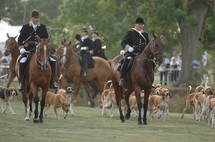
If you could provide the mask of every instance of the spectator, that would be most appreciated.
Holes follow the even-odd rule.
[[[179,69],[181,64],[181,60],[176,51],[173,51],[173,55],[170,62],[170,67],[172,71],[171,76],[171,82],[175,83],[176,79],[177,80],[179,73]]]
[[[207,51],[204,51],[204,54],[202,56],[202,62],[203,66],[206,66],[207,64]]]
[[[167,78],[169,69],[170,63],[169,59],[164,55],[164,58],[163,62],[160,66],[158,70],[160,71],[160,84],[163,85],[167,85]]]

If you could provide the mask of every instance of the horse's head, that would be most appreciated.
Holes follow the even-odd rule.
[[[71,42],[66,42],[66,40],[60,42],[62,43],[60,44],[58,49],[59,49],[60,54],[62,57],[60,60],[62,64],[65,64],[67,60],[68,56],[72,56],[70,54],[70,50],[72,50],[71,46]]]
[[[8,38],[5,43],[5,51],[9,53],[10,53],[15,50],[13,49],[18,46],[18,45],[15,39],[16,39],[17,36],[13,37],[10,37],[8,33],[7,34],[7,38]]]
[[[40,66],[41,70],[47,69],[48,67],[48,62],[50,54],[50,47],[49,43],[50,39],[50,35],[48,38],[49,39],[39,39],[41,38],[37,37],[38,42],[39,42],[37,46],[36,45],[36,50],[35,54],[37,59],[37,64]]]
[[[164,43],[164,39],[162,35],[160,36],[156,36],[154,33],[153,35],[153,40],[148,44],[151,44],[150,49],[151,54],[153,54],[153,56],[155,59],[155,64],[156,64],[160,65],[163,61],[163,53]]]

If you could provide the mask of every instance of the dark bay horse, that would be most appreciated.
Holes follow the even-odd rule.
[[[62,76],[60,80],[60,88],[64,88],[64,90],[66,86],[68,81],[73,81],[74,95],[72,99],[72,103],[75,103],[80,86],[81,83],[83,83],[85,87],[86,86],[90,85],[88,83],[92,81],[93,81],[98,89],[99,89],[100,93],[102,92],[105,84],[110,78],[111,80],[111,68],[109,63],[105,60],[101,58],[97,57],[93,57],[94,61],[95,61],[94,66],[94,68],[88,68],[87,71],[87,76],[85,77],[81,77],[81,71],[80,58],[78,54],[74,52],[75,47],[69,43],[65,42],[61,42],[57,50],[60,52],[62,52],[62,65],[61,69],[62,73]]]
[[[16,76],[15,68],[16,62],[17,59],[20,54],[19,47],[19,46],[15,39],[16,39],[17,36],[13,37],[10,37],[8,33],[7,36],[8,38],[5,43],[5,48],[6,52],[11,53],[11,59],[9,65],[9,79],[7,83],[6,87],[9,88],[11,83],[14,79]]]
[[[155,37],[157,36],[153,35],[154,37],[145,48],[143,52],[141,54],[137,55],[134,61],[130,74],[130,79],[129,76],[126,82],[125,88],[120,87],[118,81],[119,83],[119,79],[120,75],[118,70],[117,70],[119,63],[120,59],[121,61],[123,57],[124,56],[120,55],[116,57],[112,60],[112,79],[114,88],[116,95],[116,99],[118,107],[119,105],[120,118],[123,123],[125,119],[129,119],[130,117],[131,110],[129,104],[129,97],[132,92],[135,91],[135,95],[136,95],[139,113],[138,120],[138,124],[142,124],[147,125],[147,120],[146,118],[147,116],[148,98],[151,91],[152,86],[154,79],[154,68],[156,64],[161,64],[163,60],[163,52],[164,44],[163,37],[161,36]],[[125,118],[122,113],[121,106],[121,100],[125,95],[125,99],[127,106],[127,112]],[[141,114],[141,110],[143,105],[141,101],[141,97],[140,96],[141,90],[144,90],[144,109],[143,120]]]
[[[39,44],[36,47],[35,53],[33,54],[29,63],[29,68],[25,79],[26,83],[25,84],[25,88],[23,96],[23,101],[26,108],[26,115],[25,120],[30,120],[30,111],[32,111],[32,99],[33,99],[35,104],[34,119],[33,121],[36,123],[39,122],[43,123],[43,112],[45,104],[45,97],[50,85],[51,75],[51,68],[49,63],[50,49],[49,43],[50,39],[50,37],[47,39],[41,39],[37,36]],[[38,119],[38,115],[39,111],[38,110],[39,98],[38,93],[40,87],[42,90],[42,98],[40,102],[40,106],[41,106],[39,118]]]

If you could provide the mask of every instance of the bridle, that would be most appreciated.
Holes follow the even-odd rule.
[[[161,54],[162,56],[163,52],[159,51],[154,52],[156,53],[152,52],[149,58],[144,56],[143,57],[144,59],[154,63],[155,66],[159,66],[157,58],[153,58],[156,57],[157,54]],[[152,45],[153,43],[152,47],[149,48],[154,48],[155,46],[155,40],[154,38]]]
[[[48,60],[47,56],[46,58],[47,48],[45,44],[43,48],[44,52],[44,62],[41,62],[43,61],[39,58],[40,54],[41,53],[37,53],[41,51],[38,51],[39,46],[38,48],[39,44],[36,46],[36,47],[36,54],[35,52],[36,56],[35,54],[36,58],[36,63],[38,67],[42,70],[47,70],[48,68],[48,63],[47,58]]]

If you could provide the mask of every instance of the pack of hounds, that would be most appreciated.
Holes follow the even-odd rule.
[[[213,92],[211,87],[209,86],[207,86],[208,79],[206,79],[205,86],[203,86],[203,82],[198,86],[194,89],[193,90],[191,85],[187,88],[186,99],[185,104],[186,104],[184,109],[183,110],[181,118],[184,118],[184,115],[185,111],[191,107],[193,107],[194,113],[194,120],[196,120],[198,122],[202,121],[200,120],[208,121],[208,125],[212,125],[210,126],[213,127],[215,126],[215,95]]]
[[[57,108],[62,108],[63,115],[65,120],[69,112],[71,112],[72,115],[74,115],[73,108],[72,109],[73,105],[71,103],[71,96],[72,96],[74,92],[72,88],[73,87],[67,87],[67,89],[66,90],[62,89],[57,90],[57,92],[55,93],[51,92],[47,92],[46,98],[45,101],[45,110],[44,115],[47,116],[47,111],[51,105],[52,107],[53,105],[54,112],[57,119],[59,119]],[[14,110],[12,108],[10,101],[12,100],[13,96],[17,96],[18,94],[15,88],[13,87],[8,88],[0,87],[0,97],[2,101],[1,105],[2,111],[2,113],[6,113],[8,108],[11,113],[15,115],[16,114]]]
[[[214,128],[215,124],[215,96],[211,88],[212,87],[207,86],[207,80],[204,87],[202,84],[194,89],[190,86],[187,89],[185,103],[185,107],[183,110],[181,118],[184,118],[185,111],[192,107],[194,111],[194,120],[199,122],[202,120],[208,121],[208,125]],[[150,120],[154,119],[154,116],[157,112],[157,119],[162,118],[164,122],[169,112],[169,103],[172,96],[168,88],[160,87],[162,86],[158,84],[152,86],[152,90],[148,100],[149,116]],[[47,92],[45,103],[46,105],[44,115],[47,116],[47,111],[52,105],[57,119],[59,119],[57,108],[61,108],[65,120],[69,112],[74,115],[73,109],[73,105],[71,102],[71,98],[74,92],[73,87],[67,87],[66,91],[65,89],[60,89],[55,93],[51,92]],[[113,111],[117,106],[115,98],[115,92],[111,81],[109,81],[104,85],[104,90],[101,95],[98,104],[102,111],[102,116],[107,115],[107,109],[110,109],[110,117],[113,117]],[[14,87],[6,88],[0,86],[0,97],[2,101],[1,105],[2,113],[6,113],[7,109],[13,114],[16,114],[12,107],[10,102],[13,97],[19,95]],[[129,98],[129,102],[133,117],[137,117],[138,113],[138,109],[137,106],[135,93],[133,92]],[[124,98],[122,99],[121,104],[122,110],[125,115],[127,110],[126,105]],[[142,102],[144,102],[144,92],[141,93]]]

